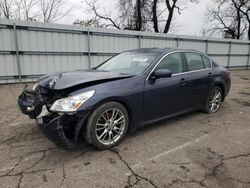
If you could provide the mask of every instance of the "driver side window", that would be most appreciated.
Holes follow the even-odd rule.
[[[170,54],[163,58],[159,64],[158,65],[156,69],[156,70],[159,69],[168,69],[173,73],[171,74],[175,74],[183,72],[184,69],[182,59],[181,53],[178,52]]]

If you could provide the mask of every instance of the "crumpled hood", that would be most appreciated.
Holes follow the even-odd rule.
[[[131,77],[131,75],[125,75],[114,72],[101,71],[97,70],[76,70],[78,71],[74,71],[57,73],[52,74],[43,76],[37,80],[38,84],[46,88],[58,90],[69,88],[77,85],[98,81],[110,81],[112,80],[126,78]]]

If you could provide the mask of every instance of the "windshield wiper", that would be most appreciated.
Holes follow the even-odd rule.
[[[135,76],[135,74],[122,73],[118,73],[121,75],[122,75]]]

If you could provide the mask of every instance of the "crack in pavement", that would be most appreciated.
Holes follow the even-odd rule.
[[[20,177],[18,181],[17,188],[20,188],[22,182],[23,176],[23,174],[20,174]]]
[[[214,155],[219,158],[219,163],[213,167],[212,168],[208,167],[204,164],[200,163],[197,164],[201,165],[204,168],[209,170],[209,172],[205,173],[204,177],[201,181],[193,179],[189,180],[183,180],[179,178],[175,179],[168,184],[168,187],[172,187],[174,184],[179,183],[196,183],[200,185],[202,187],[209,187],[203,182],[207,180],[208,180],[209,177],[215,177],[218,182],[230,180],[228,181],[234,181],[238,183],[249,184],[250,184],[250,182],[243,181],[232,177],[222,179],[218,177],[217,176],[216,171],[225,164],[224,161],[234,159],[241,157],[249,157],[250,155],[250,153],[242,154],[234,155],[236,156],[224,157],[224,156],[217,153],[218,152],[213,151],[209,148],[207,148],[208,152]],[[185,165],[192,164],[190,163],[175,163],[169,162],[172,164],[181,165],[179,164]]]
[[[42,151],[42,155],[40,159],[36,161],[33,165],[23,171],[27,171],[31,169],[43,160],[46,156],[46,151]],[[38,151],[38,153],[39,153],[39,152]]]
[[[178,183],[194,183],[198,184],[202,187],[210,188],[203,183],[204,180],[199,181],[192,179],[187,181],[187,180],[176,179],[174,180],[170,183],[169,183],[167,187],[171,187],[175,184]]]
[[[250,180],[249,182],[236,179],[232,178],[227,178],[223,180],[237,181],[235,182],[245,184],[250,184]]]
[[[62,187],[62,186],[66,178],[65,165],[67,162],[68,161],[64,161],[62,165],[63,175],[61,182],[60,181],[60,186],[58,187]],[[80,154],[74,157],[74,159],[78,159],[79,158],[88,152],[86,149],[85,151],[81,152],[80,153]]]
[[[64,163],[63,165],[62,163],[63,175],[62,179],[60,183],[60,186],[61,188],[66,178],[65,169]]]
[[[216,176],[218,175],[216,174],[219,168],[223,167],[225,163],[224,162],[224,161],[234,159],[241,157],[249,157],[250,155],[250,153],[242,154],[238,154],[234,156],[226,157],[223,156],[214,151],[209,148],[207,148],[208,152],[215,156],[219,159],[219,163],[213,167],[211,168],[210,168],[203,164],[199,163],[198,164],[205,168],[209,170],[211,172],[209,172],[204,175],[204,179],[200,182],[202,183],[210,177],[213,177],[220,182],[222,181],[229,180],[235,181],[239,182],[250,183],[250,182],[245,182],[235,178],[230,177],[230,178],[221,179],[221,178]]]
[[[181,163],[175,162],[166,162],[169,164],[180,165],[178,166],[184,165],[188,165],[192,163],[188,162],[179,162]]]
[[[216,171],[221,167],[224,165],[224,161],[232,159],[235,159],[241,157],[249,157],[250,155],[250,153],[242,154],[238,154],[234,156],[226,157],[224,157],[224,156],[217,153],[218,152],[213,151],[209,148],[207,148],[209,152],[218,157],[220,161],[218,165],[214,166],[211,170],[213,171],[209,174],[207,174],[215,177],[216,177]]]
[[[54,170],[53,168],[41,169],[29,171],[31,169],[37,165],[42,161],[43,161],[46,156],[47,152],[58,149],[58,147],[53,147],[49,148],[40,150],[32,151],[20,157],[13,167],[5,174],[0,176],[1,177],[14,177],[19,176],[20,178],[19,177],[17,188],[19,188],[21,185],[24,175],[37,173],[40,172],[44,172]],[[17,168],[17,167],[21,165],[25,158],[29,156],[38,153],[42,153],[41,157],[35,161],[32,165],[27,168],[23,169],[19,172],[15,173],[13,173]],[[65,168],[64,167],[65,163],[63,163],[63,177],[59,187],[61,187],[66,178]],[[77,159],[86,153],[88,151],[83,151],[74,157]]]
[[[40,172],[44,172],[53,170],[55,169],[41,169],[43,170],[39,170],[27,172],[23,172],[23,171],[17,174],[11,174],[4,176],[0,176],[3,177],[11,177],[20,176],[19,180],[18,181],[17,188],[20,188],[22,181],[22,180],[24,176],[25,175],[30,174],[34,174]]]
[[[36,171],[27,171],[31,169],[43,160],[46,156],[46,152],[57,149],[58,148],[49,148],[45,150],[41,150],[33,151],[28,153],[24,156],[21,156],[15,165],[14,165],[12,169],[5,174],[0,176],[0,177],[13,176],[17,176],[25,174],[29,174],[34,172],[38,172]],[[43,154],[41,158],[40,158],[33,164],[29,167],[21,171],[22,172],[14,173],[12,175],[12,173],[21,162],[24,158],[30,155],[37,153],[41,153],[42,152]]]
[[[17,162],[12,168],[10,171],[5,174],[0,176],[1,177],[9,176],[15,169],[19,164],[22,160],[23,158],[23,156],[21,156]]]
[[[62,186],[66,178],[65,166],[66,162],[65,160],[62,165],[63,175],[62,179],[60,183],[60,186],[58,187],[62,187]],[[81,152],[79,152],[81,153],[73,158],[77,159],[84,155],[87,151],[88,150]]]
[[[154,187],[156,188],[159,186],[156,186],[156,185],[153,181],[148,178],[142,176],[134,172],[132,168],[129,165],[122,157],[119,153],[119,152],[113,149],[110,149],[110,151],[116,154],[118,158],[122,161],[132,174],[132,175],[128,176],[128,177],[127,181],[128,185],[124,187],[133,187],[133,186],[138,184],[139,181],[144,180],[149,183]],[[133,175],[136,178],[136,182],[132,184],[131,185],[131,181],[130,179]]]
[[[43,160],[46,156],[46,152],[56,149],[58,148],[49,148],[45,150],[43,150],[33,151],[29,153],[24,156],[21,156],[17,162],[10,171],[5,174],[0,176],[1,177],[7,177],[20,176],[19,180],[18,181],[17,188],[20,188],[24,175],[29,174],[33,174],[35,173],[49,171],[54,169],[41,169],[33,171],[27,171],[31,169]],[[36,162],[29,167],[25,169],[20,172],[12,174],[12,173],[21,162],[24,158],[35,153],[39,153],[42,152],[43,154]]]

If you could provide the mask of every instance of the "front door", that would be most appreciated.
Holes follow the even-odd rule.
[[[185,110],[187,97],[186,92],[188,81],[185,77],[185,74],[181,74],[184,72],[184,67],[182,55],[178,52],[174,52],[165,56],[158,64],[154,71],[158,69],[168,69],[173,73],[172,77],[166,78],[153,78],[149,76],[145,83],[144,100],[144,113],[145,121],[152,121],[161,119],[175,114],[183,110]]]

